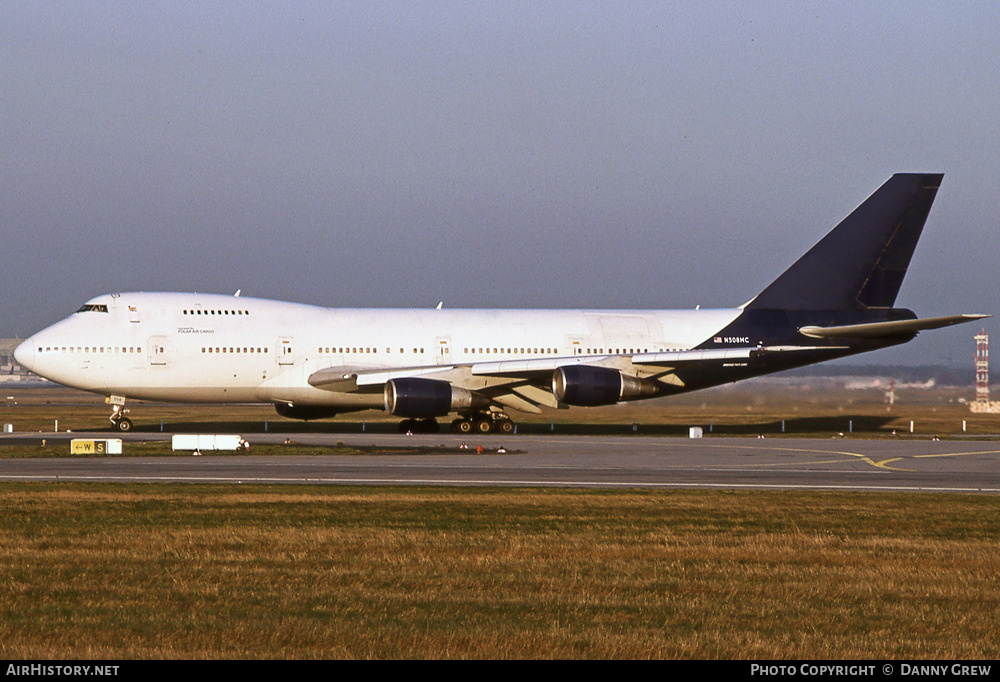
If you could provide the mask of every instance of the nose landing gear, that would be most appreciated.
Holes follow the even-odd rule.
[[[117,396],[108,396],[105,401],[112,404],[112,413],[109,420],[115,428],[120,432],[127,432],[131,430],[133,426],[132,421],[125,416],[130,410],[124,407],[125,399]]]
[[[127,432],[131,430],[133,426],[132,420],[124,416],[129,410],[115,405],[113,413],[109,419],[116,429],[121,432]]]

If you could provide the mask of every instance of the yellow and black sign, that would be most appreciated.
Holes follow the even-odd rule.
[[[121,454],[121,439],[73,439],[71,442],[71,454]]]
[[[93,440],[73,439],[71,442],[71,454],[104,454],[106,451],[106,441],[102,440]]]

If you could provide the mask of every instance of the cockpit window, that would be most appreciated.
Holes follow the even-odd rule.
[[[105,304],[85,304],[76,312],[80,313],[87,312],[97,312],[108,313],[108,306]]]

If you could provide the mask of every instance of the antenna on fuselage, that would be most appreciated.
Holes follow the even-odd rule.
[[[440,301],[436,307],[437,310],[441,310],[443,307],[443,301]]]
[[[241,289],[239,289],[234,293],[234,297],[239,297],[241,293]]]

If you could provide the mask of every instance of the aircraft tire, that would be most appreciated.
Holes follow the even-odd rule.
[[[131,420],[127,418],[121,418],[115,425],[119,432],[128,432],[132,430],[133,424]]]
[[[498,421],[495,425],[498,431],[502,434],[509,435],[513,433],[515,428],[514,424],[511,420],[507,419],[503,419]]]
[[[475,422],[475,431],[480,434],[488,434],[492,432],[494,427],[493,422],[489,419],[480,419]]]

